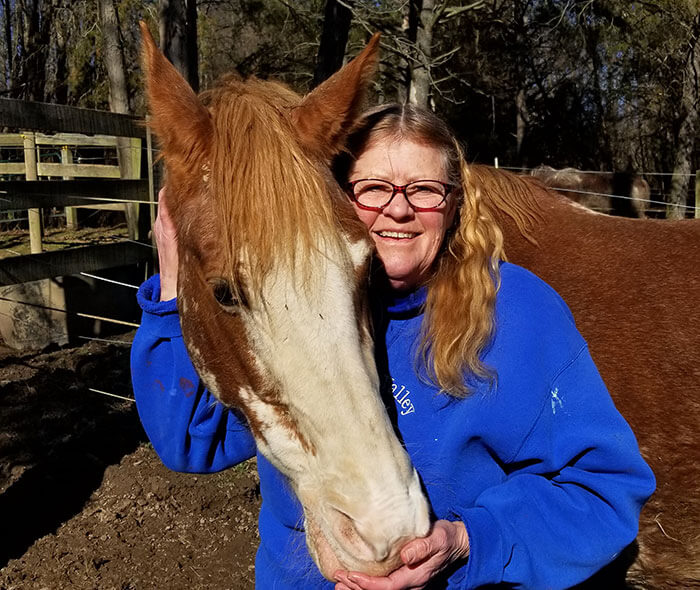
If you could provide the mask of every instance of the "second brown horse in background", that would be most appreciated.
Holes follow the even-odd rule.
[[[568,198],[590,209],[617,216],[645,218],[649,203],[650,195],[649,183],[640,176],[631,172],[591,172],[568,168],[559,170],[546,166],[539,166],[529,173],[542,181],[545,185],[558,191]]]

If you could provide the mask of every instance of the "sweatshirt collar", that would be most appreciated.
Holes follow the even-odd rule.
[[[386,310],[390,315],[399,316],[412,316],[422,312],[427,298],[427,286],[422,286],[415,290],[407,293],[387,292],[383,293],[383,299]]]

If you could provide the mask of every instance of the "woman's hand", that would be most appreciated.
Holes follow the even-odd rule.
[[[440,520],[435,522],[428,536],[411,541],[402,547],[400,555],[404,565],[385,577],[375,577],[355,572],[339,571],[335,573],[336,585],[334,590],[417,590],[425,587],[434,576],[455,562],[466,559],[469,554],[469,540],[464,523]]]
[[[158,213],[153,228],[158,253],[161,287],[160,301],[166,301],[177,297],[178,250],[176,229],[168,209],[167,187],[163,187],[159,192],[158,199]]]

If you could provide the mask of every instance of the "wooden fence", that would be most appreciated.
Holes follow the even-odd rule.
[[[0,148],[21,147],[24,155],[23,162],[0,163],[0,174],[24,175],[25,180],[0,181],[0,212],[22,209],[29,210],[31,254],[3,260],[0,264],[0,286],[86,272],[152,260],[153,252],[147,237],[154,213],[153,200],[154,189],[151,142],[150,134],[143,121],[135,117],[107,112],[0,98],[0,129],[4,128],[11,132],[0,136]],[[76,218],[73,206],[103,206],[109,203],[125,209],[130,241],[114,244],[84,246],[52,252],[43,252],[41,237],[41,208],[65,207],[68,226],[75,225]],[[72,161],[70,146],[89,146],[115,148],[119,165],[81,164]],[[53,146],[61,149],[61,163],[43,163],[37,155],[42,146]],[[146,155],[146,177],[141,179],[142,155]],[[39,180],[50,176],[52,180]]]

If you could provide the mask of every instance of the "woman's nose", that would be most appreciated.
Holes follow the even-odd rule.
[[[383,210],[383,214],[396,219],[411,218],[415,212],[409,203],[404,190],[396,192],[391,201]]]

